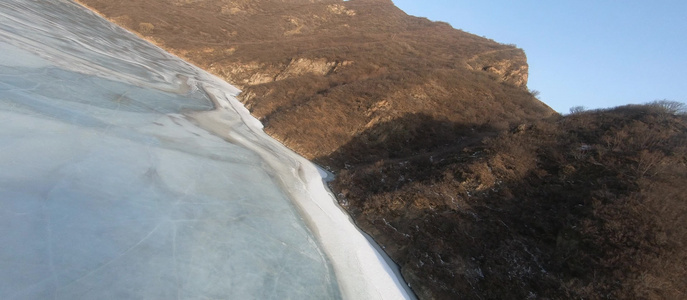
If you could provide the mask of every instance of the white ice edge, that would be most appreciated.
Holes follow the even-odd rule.
[[[223,80],[187,62],[198,78],[186,78],[189,86],[201,85],[216,104],[213,111],[191,113],[187,116],[195,121],[200,127],[214,134],[253,151],[261,156],[298,209],[320,244],[333,266],[342,295],[344,299],[413,299],[414,297],[393,266],[384,259],[385,255],[377,250],[355,225],[348,215],[341,209],[323,182],[323,175],[313,163],[300,156],[270,137],[262,130],[263,126],[235,97],[240,91]],[[167,88],[163,85],[143,82],[136,78],[111,73],[104,69],[84,63],[76,65],[59,65],[67,69],[78,69],[78,71],[116,80],[122,80],[138,86],[150,86],[160,90],[175,91]],[[51,62],[58,63],[59,59]],[[119,57],[124,61],[126,57]],[[235,117],[239,114],[240,120]]]
[[[260,155],[279,177],[277,178],[302,213],[303,217],[332,263],[344,299],[415,299],[413,294],[401,278],[396,266],[391,266],[378,246],[373,246],[348,215],[337,203],[335,198],[328,190],[323,180],[326,175],[316,165],[292,151],[269,136],[262,130],[263,126],[235,97],[236,88],[217,77],[202,70],[198,72],[208,77],[200,81],[213,83],[216,88],[204,86],[215,102],[216,109],[212,111],[195,113],[191,115],[198,125],[211,132],[249,149]],[[242,122],[247,125],[248,132],[229,131],[237,125],[225,117],[232,115],[228,110],[232,110],[240,115]],[[265,143],[258,144],[252,141],[247,135],[253,135]]]

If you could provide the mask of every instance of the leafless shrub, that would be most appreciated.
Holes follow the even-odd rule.
[[[575,106],[570,108],[570,114],[578,114],[583,112],[587,109],[583,106]]]
[[[656,107],[663,109],[666,113],[677,115],[678,114],[683,114],[687,113],[687,105],[684,103],[676,101],[672,101],[664,99],[665,100],[657,100],[648,104],[648,105]]]

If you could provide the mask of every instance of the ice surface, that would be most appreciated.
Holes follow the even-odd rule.
[[[0,4],[0,246],[0,299],[338,299],[397,299],[409,297],[403,284],[329,196],[315,167],[265,135],[259,123],[234,99],[237,89],[141,40],[69,1],[3,0]]]

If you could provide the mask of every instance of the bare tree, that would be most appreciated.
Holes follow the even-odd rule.
[[[648,104],[662,109],[667,113],[674,114],[676,115],[679,114],[683,114],[687,113],[687,105],[685,105],[685,103],[664,99],[662,100],[657,100]]]
[[[583,106],[575,106],[570,108],[570,114],[577,114],[585,111],[587,109]]]

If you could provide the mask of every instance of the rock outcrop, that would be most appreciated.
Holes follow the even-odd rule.
[[[528,66],[526,58],[523,52],[519,49],[513,47],[512,49],[506,49],[483,53],[479,54],[468,60],[467,64],[469,69],[478,71],[480,70],[494,75],[499,80],[521,87],[526,88],[528,80]]]

